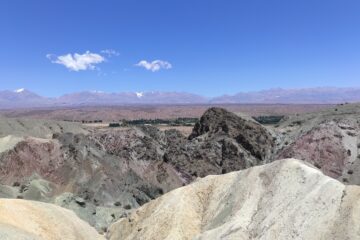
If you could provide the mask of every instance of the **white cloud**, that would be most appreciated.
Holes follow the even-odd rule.
[[[161,69],[171,69],[172,67],[172,66],[169,62],[160,60],[155,60],[151,62],[145,61],[147,60],[143,60],[136,64],[136,66],[145,68],[147,70],[154,72],[159,71]]]
[[[113,49],[104,49],[106,50],[102,50],[101,53],[105,54],[109,57],[115,56],[119,56],[120,54],[120,53]]]
[[[92,53],[88,51],[87,51],[83,54],[77,54],[79,53],[71,54],[71,53],[64,55],[60,56],[56,56],[51,54],[47,54],[46,57],[51,60],[52,64],[53,63],[64,65],[64,66],[72,71],[89,70],[93,70],[96,68],[95,65],[103,62],[107,59],[101,55],[96,53]]]

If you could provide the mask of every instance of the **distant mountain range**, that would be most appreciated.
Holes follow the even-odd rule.
[[[360,102],[360,88],[344,88],[322,87],[316,88],[290,89],[281,89],[281,88],[265,90],[256,92],[243,92],[233,95],[227,95],[216,97],[211,100],[212,103],[279,103],[283,104],[290,103],[311,103],[328,104],[332,103],[355,102]]]
[[[17,89],[19,90],[11,91],[6,90],[4,91],[0,91],[0,108],[22,107],[35,107],[42,106],[51,105],[54,101],[48,98],[43,97],[27,90],[25,89]]]
[[[90,91],[86,92],[82,92],[69,94],[59,97],[56,101],[58,104],[67,105],[107,105],[116,104],[114,105],[123,104],[183,104],[202,103],[206,103],[207,99],[201,96],[189,93],[181,92],[128,92],[112,93],[108,93],[97,91]]]
[[[233,95],[225,95],[213,98],[207,98],[199,95],[183,92],[161,92],[157,91],[149,92],[130,92],[108,93],[97,91],[87,91],[68,94],[55,98],[44,97],[25,89],[20,89],[13,91],[6,90],[0,92],[0,108],[4,109],[13,108],[44,107],[76,106],[119,105],[144,104],[243,104],[277,104],[329,104],[349,102],[360,102],[360,88],[334,88],[318,87],[320,88],[288,89],[272,89],[254,92],[243,92]]]

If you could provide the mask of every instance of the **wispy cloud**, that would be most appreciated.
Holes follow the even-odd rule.
[[[155,60],[151,62],[145,61],[147,60],[143,60],[134,65],[136,66],[145,68],[147,70],[154,72],[159,71],[161,69],[171,69],[172,67],[172,66],[169,62],[161,60]]]
[[[99,64],[107,60],[102,55],[95,53],[91,53],[90,51],[86,51],[84,54],[80,54],[76,53],[72,54],[71,53],[64,55],[58,56],[51,54],[47,54],[46,57],[53,63],[60,64],[72,71],[91,70],[97,69],[96,68],[95,64]]]
[[[103,50],[100,52],[108,56],[109,57],[115,56],[119,56],[120,54],[120,53],[113,49],[107,49]]]

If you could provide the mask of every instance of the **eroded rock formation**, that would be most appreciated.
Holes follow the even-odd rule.
[[[324,175],[321,171],[301,161],[293,159],[286,159],[240,171],[218,176],[208,176],[189,185],[172,191],[138,209],[130,216],[122,219],[111,226],[108,237],[112,240],[133,240],[137,239],[150,240],[215,239],[276,239],[280,240],[297,239],[319,240],[336,239],[360,239],[360,233],[360,187],[354,186],[346,186],[336,180]]]

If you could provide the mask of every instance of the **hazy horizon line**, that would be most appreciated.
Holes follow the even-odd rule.
[[[111,91],[88,89],[81,90],[77,90],[70,92],[65,92],[59,95],[53,96],[47,96],[38,92],[28,88],[6,89],[0,89],[0,92],[5,92],[5,91],[18,93],[23,91],[27,91],[38,95],[42,97],[51,98],[58,98],[67,95],[82,93],[116,94],[123,93],[157,93],[155,92],[162,93],[183,93],[195,95],[203,97],[208,99],[223,96],[234,96],[238,94],[257,93],[269,91],[274,90],[296,91],[305,90],[327,89],[350,90],[359,90],[360,86],[345,87],[331,86],[318,86],[314,87],[303,87],[293,88],[279,87],[265,88],[257,90],[250,90],[238,91],[234,93],[224,93],[210,96],[199,93],[188,91],[167,90],[161,91],[163,90],[143,90],[131,91],[127,90],[121,91]]]

